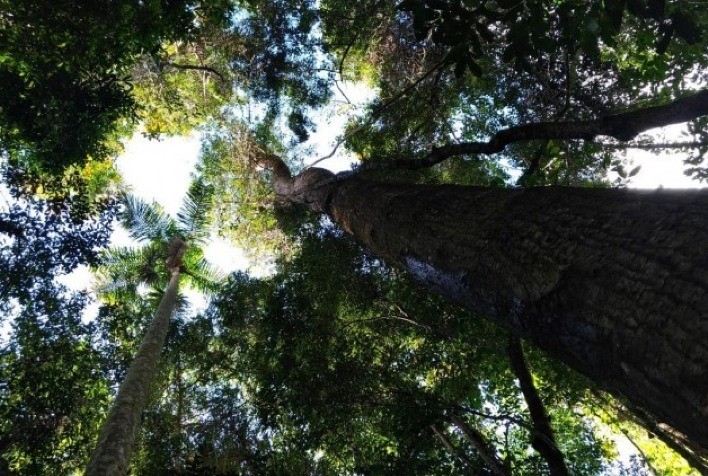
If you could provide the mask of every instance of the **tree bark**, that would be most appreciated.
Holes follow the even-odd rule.
[[[584,374],[615,395],[622,396],[683,433],[703,447],[708,447],[708,256],[708,191],[642,191],[566,188],[498,189],[452,186],[430,186],[378,183],[355,177],[337,181],[323,173],[316,196],[307,195],[311,208],[327,211],[334,221],[379,257],[405,268],[423,284],[504,326]]]
[[[178,268],[171,268],[171,278],[153,319],[142,341],[139,349],[118,392],[115,401],[101,430],[96,448],[93,453],[86,472],[86,476],[122,476],[127,474],[135,436],[139,427],[140,415],[145,404],[151,383],[155,375],[160,356],[168,331],[170,318],[176,306],[180,273]]]
[[[533,378],[526,363],[521,342],[516,338],[512,337],[507,348],[507,352],[513,370],[517,378],[530,413],[534,431],[531,442],[533,447],[545,460],[552,476],[567,476],[569,472],[564,460],[563,454],[558,447],[548,414],[533,381]]]

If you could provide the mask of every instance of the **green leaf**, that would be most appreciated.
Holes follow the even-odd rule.
[[[139,241],[146,240],[162,240],[167,241],[170,235],[176,231],[176,224],[172,218],[167,215],[161,207],[155,203],[150,204],[135,196],[131,195],[124,195],[123,200],[124,208],[121,218],[122,223],[133,238]]]
[[[598,43],[598,37],[587,30],[584,30],[581,35],[580,42],[580,46],[584,53],[591,59],[595,60],[599,59],[600,55],[600,51]]]
[[[480,65],[471,58],[468,58],[467,65],[468,68],[473,75],[477,77],[481,77],[483,74],[483,69],[479,66]]]
[[[180,231],[187,240],[192,241],[204,241],[208,236],[208,229],[211,205],[212,205],[212,190],[201,180],[198,179],[193,181],[177,215],[177,221]]]

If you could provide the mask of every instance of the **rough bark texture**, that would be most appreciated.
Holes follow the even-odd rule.
[[[86,472],[86,476],[122,476],[127,474],[135,435],[139,425],[140,415],[145,403],[151,383],[154,377],[169,327],[169,321],[176,305],[179,279],[179,268],[173,268],[169,284],[160,302],[154,318],[143,339],[136,355],[119,390],[112,408],[102,428],[97,445],[93,453]]]
[[[525,359],[520,341],[515,338],[511,338],[507,350],[512,368],[518,380],[532,420],[534,432],[531,443],[547,463],[552,476],[567,476],[569,472],[564,460],[563,454],[558,447],[552,428],[551,422],[538,392],[534,384],[533,379]]]
[[[640,191],[566,188],[502,189],[450,186],[439,187],[384,184],[353,178],[341,182],[319,206],[325,207],[340,226],[382,258],[402,266],[428,286],[504,326],[565,362],[614,394],[623,396],[683,433],[704,448],[708,446],[708,222],[708,191]]]

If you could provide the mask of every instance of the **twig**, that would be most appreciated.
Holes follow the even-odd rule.
[[[353,136],[359,133],[378,119],[383,111],[384,111],[415,88],[431,74],[443,65],[444,65],[447,60],[443,59],[435,65],[423,75],[386,102],[380,106],[376,108],[369,120],[354,129],[345,135],[344,137],[337,141],[334,147],[330,153],[316,160],[307,166],[310,168],[334,156],[341,145]]]
[[[450,454],[456,457],[462,461],[466,465],[470,471],[474,466],[472,462],[462,451],[458,451],[452,444],[448,437],[444,433],[437,425],[430,425],[430,427],[435,436],[443,445]]]
[[[170,62],[162,62],[161,65],[170,67],[181,70],[193,70],[207,72],[216,76],[223,82],[226,81],[225,77],[217,70],[208,66],[200,65],[196,65],[182,64]]]
[[[467,423],[461,416],[452,414],[450,418],[452,422],[462,433],[491,471],[497,476],[508,476],[511,474],[508,468],[502,460],[501,461],[490,446],[481,432]]]

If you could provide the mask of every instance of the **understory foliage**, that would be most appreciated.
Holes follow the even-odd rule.
[[[366,255],[346,239],[328,233],[306,236],[299,256],[283,266],[282,272],[267,280],[256,280],[236,274],[229,283],[231,298],[216,301],[210,313],[222,320],[224,328],[216,347],[230,357],[222,359],[245,386],[261,422],[286,441],[290,439],[319,453],[316,470],[323,474],[452,474],[485,468],[458,430],[453,431],[449,415],[460,414],[486,435],[518,474],[534,474],[544,466],[537,456],[529,458],[528,420],[500,341],[505,340],[502,332],[433,296],[421,292],[414,283]],[[591,425],[573,408],[583,400],[584,382],[553,366],[538,376],[544,381],[543,391],[554,397],[553,418],[572,430],[558,435],[573,468],[580,474],[599,474],[608,450],[593,435]],[[430,427],[441,427],[472,462],[471,466],[444,452]],[[559,391],[554,388],[562,378],[574,384]]]
[[[82,266],[98,263],[98,249],[107,245],[116,211],[115,204],[108,204],[100,216],[84,219],[73,215],[71,204],[58,205],[39,200],[13,202],[0,214],[1,266],[0,295],[4,333],[0,356],[0,432],[0,471],[10,474],[36,474],[67,473],[83,464],[109,401],[110,389],[106,373],[108,358],[94,326],[81,320],[93,299],[85,293],[71,290],[56,280]]]
[[[394,167],[403,159],[422,159],[447,146],[487,141],[500,131],[520,124],[587,120],[667,103],[706,87],[708,80],[708,10],[703,3],[673,0],[415,0],[75,1],[0,0],[0,166],[10,195],[0,209],[0,474],[73,474],[84,470],[108,407],[135,354],[167,281],[164,262],[169,241],[177,235],[194,240],[184,259],[185,280],[204,295],[204,306],[181,296],[132,454],[132,475],[493,474],[485,457],[501,461],[513,475],[549,474],[549,465],[532,443],[539,433],[508,355],[508,332],[422,289],[418,283],[361,248],[326,219],[276,201],[270,187],[274,171],[255,167],[258,154],[278,153],[296,173],[317,157],[326,115],[348,117],[334,145],[357,161],[353,172],[384,181],[493,187],[627,185],[640,170],[630,165],[632,147],[649,147],[652,137],[522,140],[493,155],[462,153],[424,169]],[[628,403],[611,397],[552,358],[524,345],[524,356],[570,474],[695,475],[708,469],[708,456]],[[137,132],[155,139],[198,132],[204,139],[191,190],[178,217],[119,190],[114,160],[124,140]],[[216,286],[220,274],[206,261],[204,247],[216,236],[244,249],[260,273],[235,272]],[[690,175],[705,180],[706,117],[690,121],[681,146]],[[87,292],[67,287],[66,276],[89,265],[94,271],[99,303]],[[108,248],[117,217],[145,245]],[[362,88],[374,99],[356,104]],[[479,434],[486,450],[469,433]]]

